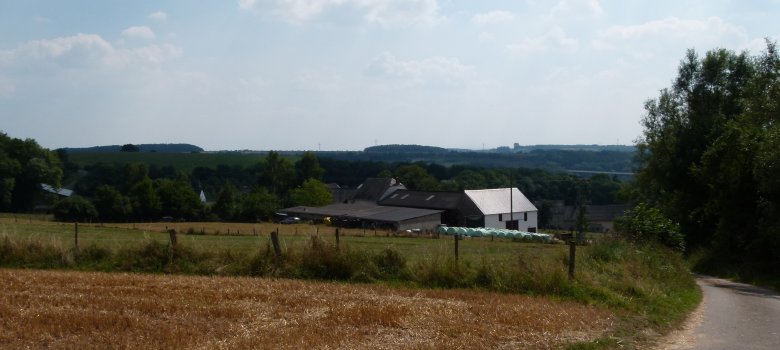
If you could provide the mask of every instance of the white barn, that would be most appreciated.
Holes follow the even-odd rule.
[[[500,188],[498,189],[472,190],[464,191],[465,195],[474,203],[481,213],[483,217],[483,227],[489,228],[506,229],[535,232],[538,226],[538,210],[518,188]]]

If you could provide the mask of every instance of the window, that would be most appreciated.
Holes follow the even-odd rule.
[[[430,195],[430,196],[426,198],[426,201],[430,200],[436,196],[434,195]]]
[[[528,213],[526,212],[524,212],[524,221],[528,221]]]
[[[498,214],[498,220],[499,222],[503,221],[502,214]]]
[[[407,194],[403,195],[401,198],[402,200],[407,198],[409,195]]]

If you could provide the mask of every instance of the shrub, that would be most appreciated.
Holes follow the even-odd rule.
[[[679,251],[683,251],[685,247],[684,238],[681,232],[679,224],[676,223],[664,216],[659,209],[640,203],[625,215],[617,219],[615,223],[616,229],[631,240],[637,242],[643,242],[656,241],[666,246]]]

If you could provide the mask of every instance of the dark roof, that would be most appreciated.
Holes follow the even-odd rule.
[[[352,200],[359,201],[364,201],[377,202],[394,191],[400,189],[406,189],[403,185],[392,178],[367,178],[356,190],[356,192]]]
[[[586,205],[586,215],[589,221],[613,221],[618,217],[624,215],[626,211],[630,209],[630,206],[626,204],[616,204],[614,205]],[[553,207],[551,210],[553,224],[560,224],[564,222],[575,221],[577,214],[577,208],[573,206],[562,206],[558,207]]]
[[[464,195],[462,192],[419,191],[415,191],[403,189],[404,190],[397,190],[377,203],[381,205],[417,208],[450,210],[457,209],[461,200]]]
[[[321,207],[309,207],[301,206],[283,209],[282,212],[292,215],[299,215],[301,216],[312,215],[336,217],[348,217],[376,221],[397,222],[441,213],[441,210],[436,210],[382,206],[370,202],[360,201],[352,203],[342,203],[329,205]]]

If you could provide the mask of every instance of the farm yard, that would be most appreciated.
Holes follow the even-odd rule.
[[[568,343],[596,339],[610,329],[615,319],[612,313],[604,308],[552,300],[548,298],[469,291],[426,290],[269,279],[118,274],[0,269],[4,290],[0,305],[0,348],[99,348],[106,347],[136,349],[158,348],[291,349],[314,348],[388,349],[403,348],[509,348],[540,349],[559,348]]]

